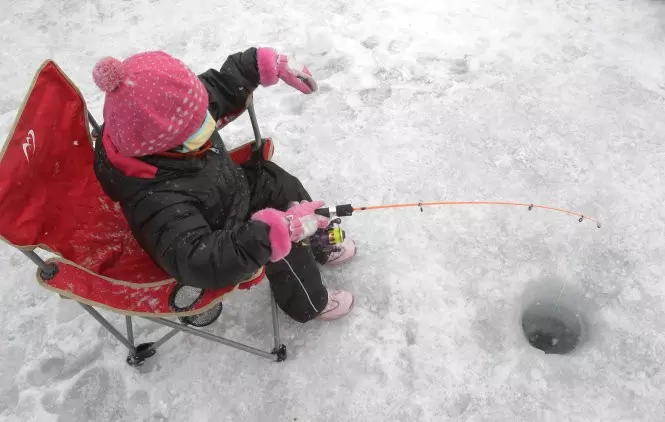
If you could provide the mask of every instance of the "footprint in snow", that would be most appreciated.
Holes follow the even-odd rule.
[[[47,412],[53,414],[57,414],[60,408],[58,401],[59,395],[57,391],[50,391],[45,393],[42,397],[40,401],[42,408]]]
[[[320,80],[324,80],[328,78],[337,73],[344,72],[350,65],[350,60],[344,57],[337,57],[329,60],[321,69],[316,72],[317,78]]]
[[[372,50],[376,48],[379,44],[379,42],[377,38],[373,36],[372,36],[361,42],[361,46],[362,45],[366,48]]]
[[[64,422],[93,421],[114,421],[127,419],[125,388],[124,381],[118,373],[110,372],[104,367],[96,367],[85,372],[64,395],[64,399],[60,408],[59,421]]]
[[[34,368],[27,373],[26,379],[29,384],[33,386],[40,386],[46,384],[50,381],[59,378],[63,371],[65,364],[65,360],[61,357],[51,357],[38,363],[36,368]]]
[[[0,387],[0,415],[8,409],[15,407],[19,401],[19,393],[18,386],[14,384],[15,385]]]
[[[389,86],[387,87],[374,88],[362,90],[359,93],[360,97],[365,104],[370,105],[380,105],[392,96],[392,90]]]
[[[26,373],[26,381],[32,386],[52,385],[56,381],[63,381],[71,378],[88,366],[99,360],[102,354],[103,348],[103,343],[91,343],[76,351],[66,355],[60,348],[54,348],[47,353],[47,357],[32,363],[33,367]]]
[[[128,402],[127,408],[131,409],[133,419],[137,420],[144,420],[143,418],[147,419],[151,412],[150,399],[149,395],[147,391],[139,390],[132,394]]]
[[[379,67],[373,74],[378,80],[390,83],[403,82],[404,78],[402,73],[399,69],[391,68]]]
[[[388,51],[393,54],[401,54],[410,43],[405,41],[393,40],[388,45]]]
[[[417,335],[418,327],[416,322],[412,320],[409,320],[406,327],[405,334],[405,335],[407,346],[411,346],[416,344],[417,342]]]
[[[452,60],[448,70],[453,74],[458,75],[463,75],[469,72],[470,68],[469,67],[469,61],[467,57],[460,59]]]

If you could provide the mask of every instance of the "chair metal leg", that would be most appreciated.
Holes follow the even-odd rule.
[[[144,318],[157,323],[200,337],[213,341],[247,352],[270,359],[275,359],[272,353],[267,352],[236,342],[196,329],[166,319],[160,318],[144,317]]]
[[[125,317],[127,331],[128,341],[132,346],[125,361],[131,366],[136,367],[143,365],[147,359],[153,356],[156,352],[156,348],[154,347],[154,343],[143,343],[135,346],[132,320],[130,316]]]
[[[281,344],[279,327],[278,311],[276,301],[274,295],[271,290],[271,300],[272,316],[272,320],[274,339],[274,348],[278,348]]]
[[[173,329],[159,340],[155,342],[152,346],[153,350],[154,348],[155,350],[177,334],[181,332],[180,330],[174,329]]]
[[[132,321],[130,316],[126,316],[125,319],[126,320],[127,336],[129,342],[132,346],[132,349],[134,349],[134,339]]]
[[[40,276],[45,280],[51,280],[58,272],[58,267],[53,263],[48,264],[38,255],[33,251],[20,250],[21,252],[40,268],[41,271]]]
[[[133,331],[131,317],[126,316],[126,321],[128,338],[126,338],[112,325],[92,307],[88,305],[79,302],[80,305],[115,337],[130,350],[129,351],[126,361],[131,366],[141,366],[146,360],[157,352],[152,347],[154,343],[147,343],[141,344],[135,347],[134,344]]]
[[[103,326],[115,337],[122,343],[123,343],[131,352],[134,348],[133,344],[127,339],[112,325],[93,308],[90,306],[79,302],[80,305]]]
[[[260,131],[254,107],[253,101],[248,105],[247,109],[250,117],[251,123],[255,138],[255,144],[253,148],[255,152],[261,151],[263,146],[263,142]]]
[[[199,330],[163,318],[143,317],[148,320],[172,328],[172,330],[156,342],[144,343],[135,346],[132,320],[130,316],[125,317],[127,333],[127,339],[112,325],[92,307],[79,302],[81,306],[125,346],[130,350],[127,359],[127,363],[132,366],[141,366],[145,360],[154,355],[159,347],[180,332],[184,332],[262,357],[281,362],[287,358],[286,346],[281,344],[278,309],[274,296],[271,289],[271,306],[274,346],[270,353],[259,349]]]
[[[93,133],[94,137],[100,136],[99,135],[101,131],[101,127],[100,126],[94,117],[89,111],[88,113],[88,117],[89,121],[93,128]]]
[[[287,356],[287,351],[285,345],[281,343],[280,334],[279,322],[278,309],[274,294],[271,288],[271,297],[272,319],[273,329],[274,343],[274,347],[271,353],[276,356],[276,360],[279,362],[286,360]]]

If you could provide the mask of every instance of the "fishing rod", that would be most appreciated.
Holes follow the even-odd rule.
[[[601,229],[601,224],[597,219],[587,216],[582,213],[565,209],[550,206],[528,203],[497,201],[439,201],[435,202],[426,202],[395,204],[355,207],[350,204],[341,205],[325,208],[320,208],[315,211],[315,214],[333,219],[325,232],[319,237],[318,242],[330,244],[338,244],[343,242],[344,238],[344,233],[339,226],[342,220],[338,217],[347,217],[352,216],[354,212],[359,212],[403,208],[419,208],[421,212],[424,212],[423,207],[434,206],[478,205],[512,206],[525,207],[530,211],[535,208],[558,212],[578,217],[578,222],[581,223],[586,220],[596,223],[597,228]]]

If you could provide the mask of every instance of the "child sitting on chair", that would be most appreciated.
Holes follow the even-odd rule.
[[[269,48],[251,49],[229,56],[219,71],[211,69],[198,76],[180,61],[163,52],[148,52],[135,55],[122,62],[113,58],[104,58],[94,67],[93,78],[98,87],[106,93],[103,113],[104,124],[96,145],[95,172],[105,192],[120,205],[137,240],[160,267],[182,284],[202,288],[220,288],[242,282],[264,266],[277,303],[282,310],[296,321],[306,322],[315,318],[333,320],[346,315],[354,304],[350,292],[325,289],[316,263],[334,264],[346,261],[355,255],[355,244],[349,240],[336,247],[316,250],[302,242],[329,224],[327,219],[313,213],[323,202],[314,202],[298,179],[270,161],[262,162],[260,166],[240,166],[232,161],[217,130],[244,111],[256,87],[274,85],[280,80],[306,94],[316,91],[318,87],[307,68],[300,72],[289,67],[287,57]]]

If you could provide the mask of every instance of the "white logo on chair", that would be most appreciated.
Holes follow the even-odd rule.
[[[29,163],[29,159],[28,150],[31,147],[33,156],[36,150],[36,141],[34,131],[31,129],[25,139],[26,139],[24,144],[23,142],[23,150],[27,160]]]

